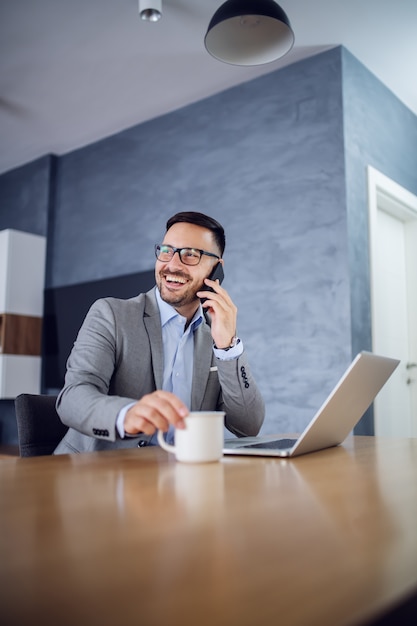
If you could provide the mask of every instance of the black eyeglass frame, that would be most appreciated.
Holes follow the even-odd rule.
[[[163,246],[170,249],[172,251],[172,255],[168,262],[172,259],[177,252],[178,252],[180,260],[183,264],[191,266],[195,266],[199,264],[203,255],[215,258],[219,260],[221,259],[221,257],[213,253],[200,249],[188,247],[181,248],[177,248],[168,244],[155,244],[154,249],[156,258],[161,262],[165,262],[159,259],[158,252],[158,247],[159,249]],[[200,256],[197,263],[193,264],[188,263],[183,260],[182,255],[183,251],[187,250],[191,250],[200,253]]]

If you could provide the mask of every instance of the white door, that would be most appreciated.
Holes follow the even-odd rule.
[[[373,352],[400,359],[401,363],[388,382],[378,395],[374,403],[375,435],[417,436],[417,197],[412,194],[369,166],[368,175],[370,241],[371,277],[372,332]]]

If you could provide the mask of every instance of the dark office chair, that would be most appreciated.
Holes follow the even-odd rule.
[[[15,398],[15,410],[17,423],[20,452],[20,457],[48,455],[52,454],[58,443],[66,433],[68,429],[61,421],[55,409],[56,396],[25,394],[21,394]]]

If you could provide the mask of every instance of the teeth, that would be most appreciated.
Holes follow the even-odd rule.
[[[165,279],[169,282],[174,282],[182,284],[186,284],[186,280],[180,277],[176,276],[167,275]]]

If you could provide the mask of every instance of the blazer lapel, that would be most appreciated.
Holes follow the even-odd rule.
[[[161,323],[159,311],[154,293],[154,289],[146,294],[146,299],[144,315],[144,322],[148,335],[151,349],[152,359],[152,365],[156,388],[157,389],[162,389],[163,379],[163,345],[162,338]]]
[[[212,348],[213,341],[210,328],[207,323],[202,323],[194,333],[194,349],[193,380],[191,398],[191,410],[199,410],[202,404],[208,380],[213,353]]]

